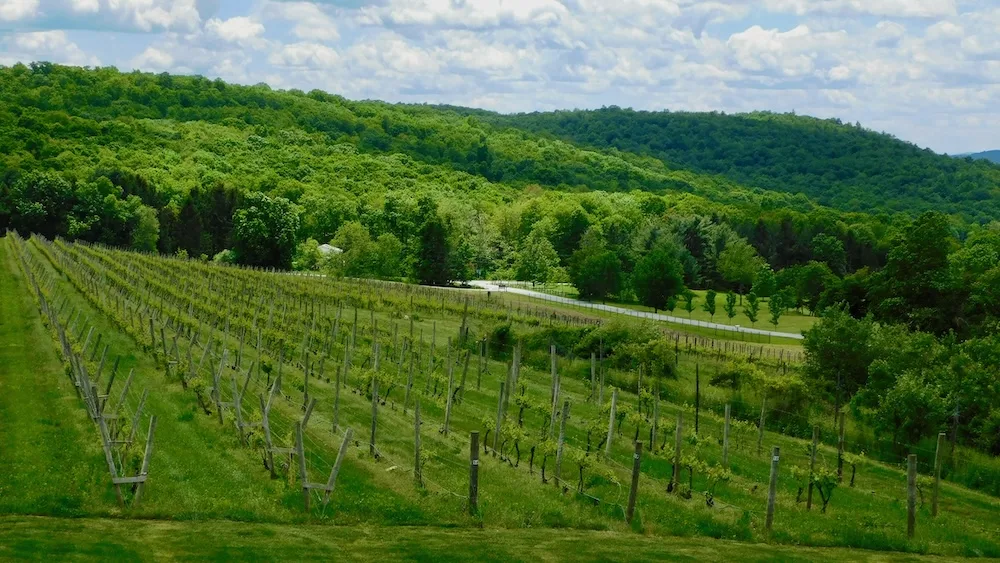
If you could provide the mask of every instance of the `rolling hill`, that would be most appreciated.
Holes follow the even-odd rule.
[[[1000,218],[1000,170],[986,163],[957,160],[871,130],[834,120],[764,112],[730,115],[719,113],[645,112],[613,107],[594,111],[569,111],[508,115],[473,113],[494,125],[528,131],[598,149],[626,152],[658,159],[668,166],[721,176],[739,184],[788,193],[801,193],[820,203],[844,210],[872,212],[917,212],[933,209],[958,215],[969,221],[986,221]]]

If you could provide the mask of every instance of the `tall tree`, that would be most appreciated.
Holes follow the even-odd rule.
[[[702,310],[710,315],[711,322],[714,322],[714,316],[716,313],[716,301],[717,295],[716,291],[710,289],[706,292],[704,301],[702,305]]]
[[[259,192],[253,192],[246,195],[242,207],[236,211],[232,219],[233,225],[234,250],[239,261],[249,265],[290,269],[296,246],[296,238],[299,225],[299,209],[287,199],[280,197],[271,197]]]
[[[527,237],[521,249],[515,262],[515,277],[521,281],[529,281],[533,284],[543,284],[548,282],[559,264],[559,257],[551,243],[541,229],[534,229]]]
[[[719,256],[718,268],[724,279],[737,285],[741,294],[747,286],[751,285],[757,275],[765,265],[764,261],[752,246],[742,239],[738,239],[731,242]]]
[[[726,293],[726,302],[724,306],[725,311],[729,320],[730,324],[732,324],[733,320],[737,315],[736,309],[737,303],[737,299],[735,294],[731,291]]]
[[[448,236],[444,224],[438,215],[435,207],[432,211],[426,214],[426,218],[418,232],[419,247],[414,267],[414,272],[419,282],[426,285],[445,285],[450,281]]]
[[[656,310],[663,309],[670,298],[679,294],[684,289],[682,268],[677,258],[675,249],[670,245],[661,243],[656,246],[637,263],[632,276],[633,288],[638,298],[639,302]]]
[[[747,297],[747,300],[743,310],[744,314],[754,327],[758,319],[760,304],[757,295],[751,292]]]

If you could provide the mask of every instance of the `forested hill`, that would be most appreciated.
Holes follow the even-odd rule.
[[[474,112],[479,118],[500,126],[530,131],[600,149],[613,149],[653,157],[670,166],[724,176],[740,184],[789,193],[802,193],[819,202],[844,210],[874,212],[916,212],[932,209],[960,215],[966,220],[982,222],[1000,218],[1000,169],[990,164],[940,155],[887,135],[838,121],[784,114],[762,113],[728,115],[717,113],[647,112],[612,107],[593,111],[569,111],[508,115]]]
[[[987,151],[965,155],[962,155],[963,158],[970,158],[974,160],[984,160],[992,162],[1000,165],[1000,150],[990,150],[992,151]]]

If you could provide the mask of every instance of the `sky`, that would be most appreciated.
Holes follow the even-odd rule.
[[[455,104],[507,112],[597,108],[612,105],[650,110],[743,112],[765,110],[841,118],[941,152],[953,154],[1000,148],[1000,0],[315,0],[0,0],[0,66],[40,60],[76,65],[200,75],[243,84],[267,83],[274,88],[320,89],[354,99]]]

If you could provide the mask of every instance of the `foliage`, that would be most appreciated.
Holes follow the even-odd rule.
[[[253,192],[246,195],[241,206],[233,216],[233,232],[234,250],[241,263],[258,266],[275,266],[287,269],[291,267],[292,258],[296,247],[297,233],[299,226],[299,211],[295,205],[283,197],[272,197],[259,192]]]
[[[638,262],[632,277],[633,288],[641,304],[658,309],[664,309],[668,300],[681,292],[684,287],[682,270],[676,255],[676,250],[667,244],[661,244],[655,247]]]

